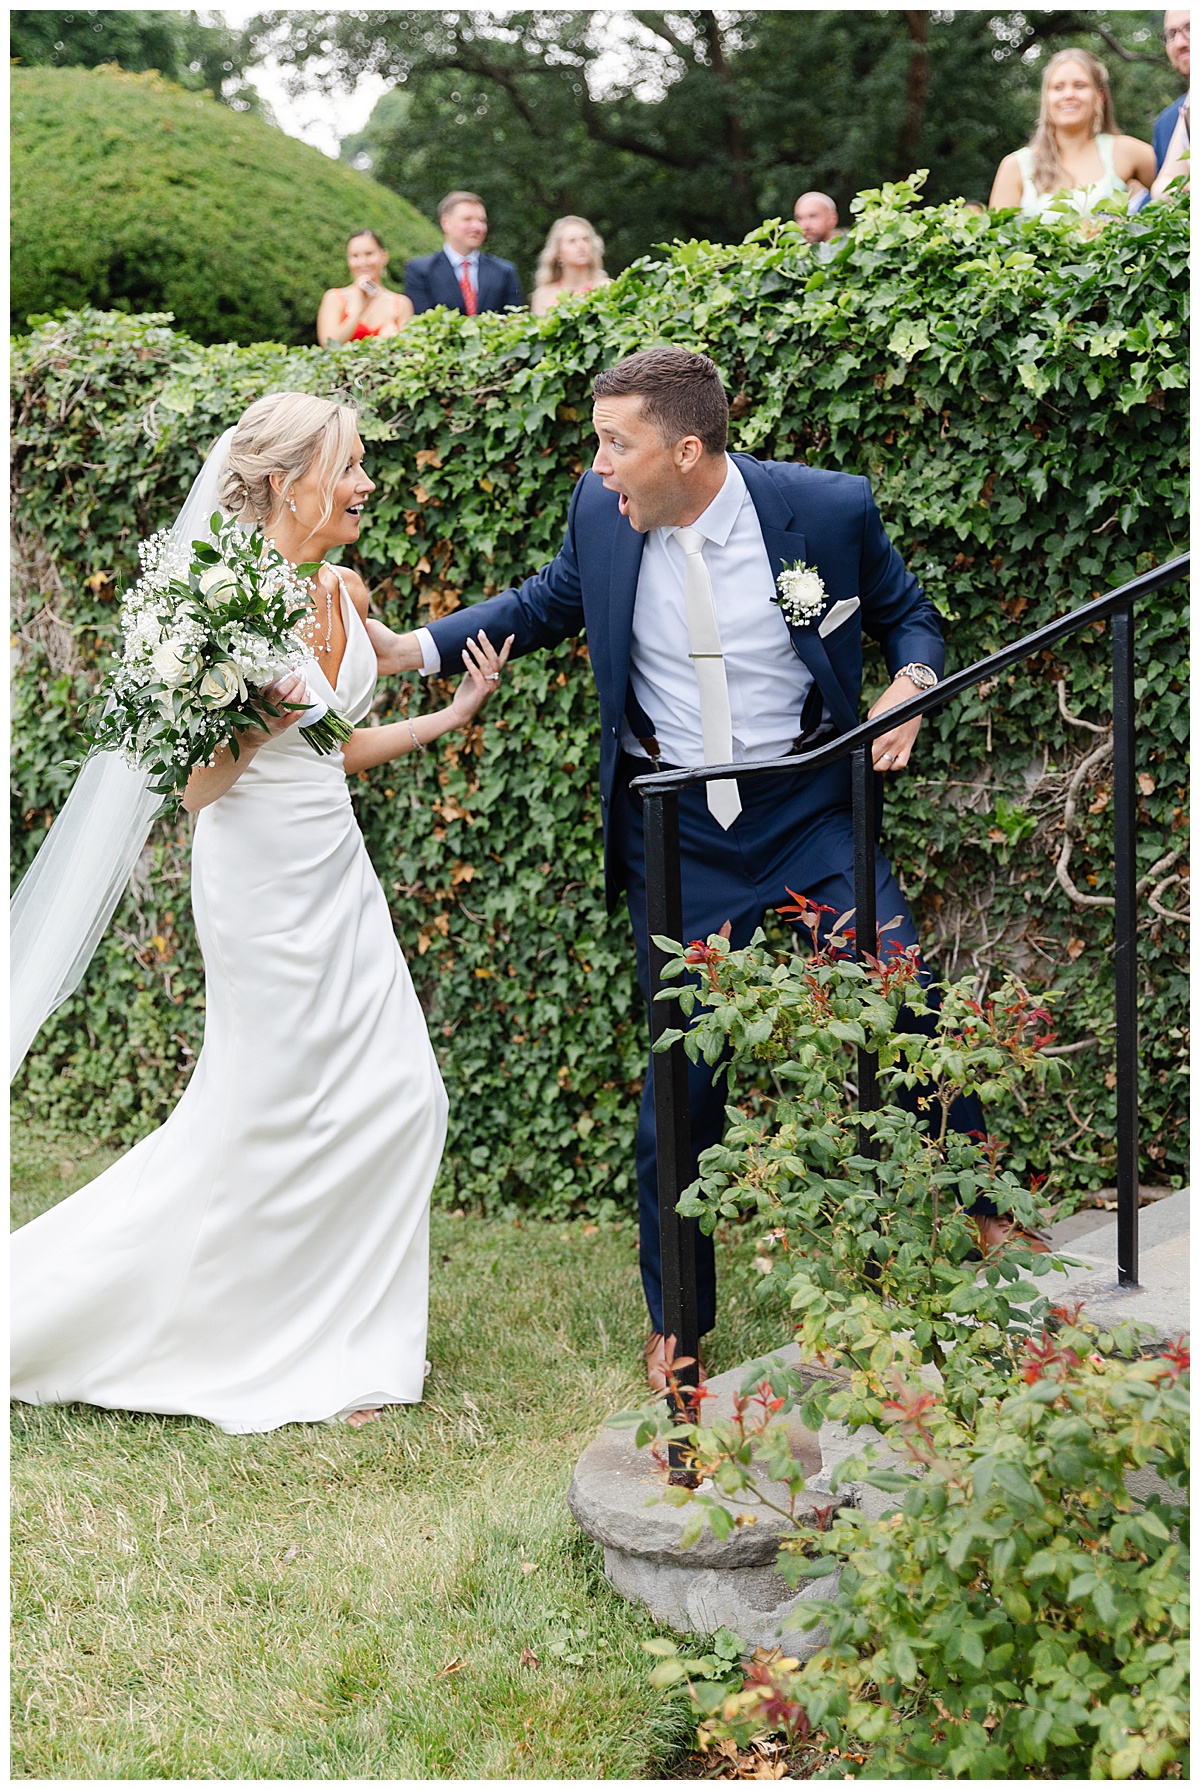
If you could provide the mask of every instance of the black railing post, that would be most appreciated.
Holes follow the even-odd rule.
[[[676,1374],[681,1388],[698,1383],[698,1312],[693,1221],[679,1217],[676,1209],[683,1190],[692,1178],[687,1056],[681,1040],[653,1058],[654,1097],[664,1336],[676,1338],[676,1353],[692,1360]],[[655,1001],[667,956],[654,942],[656,934],[683,941],[678,795],[673,791],[645,795],[644,824],[650,1000],[650,1034],[652,1047],[665,1030],[680,1023],[680,1009],[673,1003]],[[669,1455],[673,1474],[686,1470],[682,1450],[671,1444]],[[672,1401],[677,1415],[686,1416],[678,1401]]]
[[[1118,1285],[1132,1287],[1138,1284],[1139,1127],[1137,977],[1136,830],[1133,621],[1131,604],[1112,615],[1113,685],[1114,847],[1114,963],[1116,1031],[1117,1233]]]
[[[855,749],[852,756],[852,810],[854,845],[855,930],[855,955],[859,963],[877,951],[876,872],[874,776],[870,743]],[[872,1112],[878,1109],[877,1055],[859,1047],[858,1054],[858,1111]],[[873,1155],[875,1143],[860,1130],[859,1145],[861,1154]]]

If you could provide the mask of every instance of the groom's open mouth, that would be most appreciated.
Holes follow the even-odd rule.
[[[618,492],[618,505],[620,514],[624,516],[628,514],[629,501],[628,496],[622,492]]]

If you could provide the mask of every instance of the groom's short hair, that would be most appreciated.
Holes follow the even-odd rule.
[[[655,422],[665,443],[671,446],[689,434],[699,438],[706,452],[716,455],[725,452],[728,435],[729,402],[720,375],[712,359],[677,346],[665,345],[633,354],[597,376],[593,389],[594,399],[640,396],[646,416]]]

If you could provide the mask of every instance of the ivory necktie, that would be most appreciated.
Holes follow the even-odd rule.
[[[466,314],[470,316],[477,314],[477,299],[475,290],[472,284],[469,263],[465,260],[460,263],[458,277],[465,304]]]
[[[727,680],[711,580],[703,554],[705,537],[693,528],[678,528],[674,532],[685,554],[683,593],[691,659],[697,675],[704,764],[727,764],[733,760],[732,725]],[[743,809],[736,781],[710,782],[706,787],[707,806],[722,829],[728,829]]]

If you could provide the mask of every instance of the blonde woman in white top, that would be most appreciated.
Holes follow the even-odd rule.
[[[544,315],[563,298],[585,293],[611,281],[603,267],[604,243],[591,224],[582,217],[569,215],[554,221],[537,265],[531,308],[534,315]]]
[[[1155,175],[1155,158],[1151,145],[1116,131],[1107,71],[1101,60],[1086,50],[1070,49],[1051,56],[1044,73],[1038,124],[1027,146],[1006,156],[999,166],[988,205],[993,209],[1019,206],[1026,216],[1038,216],[1064,195],[1079,213],[1087,213],[1115,194],[1128,194],[1131,199],[1150,187]]]

